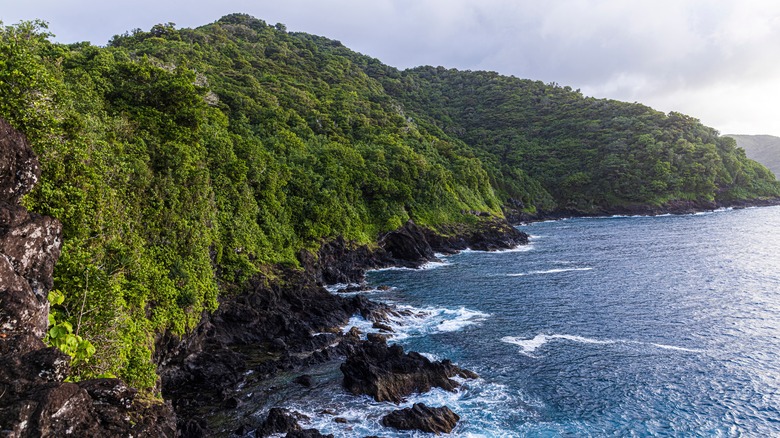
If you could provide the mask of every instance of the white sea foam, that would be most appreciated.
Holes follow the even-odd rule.
[[[705,350],[693,349],[670,345],[629,340],[596,339],[573,335],[557,334],[538,334],[534,338],[528,339],[508,336],[501,338],[501,341],[507,343],[519,346],[521,348],[520,353],[533,358],[536,351],[551,341],[562,340],[585,344],[598,344],[602,345],[619,344],[635,345],[646,346],[677,351],[695,353],[703,353]]]
[[[325,288],[329,293],[345,296],[351,296],[359,294],[368,294],[392,291],[397,289],[394,287],[383,287],[382,289],[376,288],[368,288],[364,289],[359,287],[359,284],[347,283],[336,283],[338,284],[326,285]],[[358,289],[348,292],[344,291],[349,287],[354,287]]]
[[[595,339],[572,335],[553,334],[553,335],[539,334],[531,339],[524,339],[516,337],[503,337],[500,341],[507,343],[513,344],[521,347],[521,353],[531,356],[535,351],[551,341],[559,339],[566,340],[574,342],[590,344],[613,344],[617,341],[607,340],[601,340]]]
[[[328,292],[333,293],[337,293],[341,290],[345,289],[350,286],[351,286],[351,284],[345,283],[335,283],[337,284],[326,285],[325,288]]]
[[[530,272],[521,273],[507,274],[507,276],[514,277],[526,276],[531,275],[538,275],[559,273],[573,271],[588,271],[594,269],[590,267],[582,267],[580,268],[559,268],[546,270],[528,271]]]
[[[648,343],[648,344],[658,348],[677,351],[696,353],[703,353],[706,351],[699,349],[695,349],[669,345],[654,343]]]
[[[440,357],[432,353],[420,352],[420,354],[428,359],[428,360],[433,361],[433,362],[442,360]]]
[[[437,260],[427,262],[423,264],[418,268],[400,267],[391,267],[372,269],[365,271],[368,272],[398,271],[422,271],[434,269],[444,266],[450,265],[450,262],[446,260],[446,256],[442,254],[436,254]]]
[[[484,322],[491,315],[462,307],[458,309],[438,308],[425,308],[421,309],[409,306],[397,306],[395,314],[388,315],[388,319],[382,323],[391,327],[394,333],[388,333],[373,327],[373,323],[358,316],[353,316],[342,331],[346,332],[352,327],[357,327],[363,334],[363,339],[369,333],[381,333],[389,336],[391,340],[397,342],[413,337],[423,336],[431,334],[458,331],[466,327]]]
[[[400,267],[385,267],[387,268],[382,268],[370,269],[365,272],[374,272],[393,271],[413,271],[418,270],[414,268]]]
[[[502,254],[507,253],[526,252],[530,251],[534,249],[533,243],[526,244],[520,244],[514,247],[505,249],[487,251],[483,250],[478,250],[470,248],[467,248],[459,251],[457,254],[469,254],[473,253],[486,254]],[[531,236],[532,238],[535,236]]]
[[[490,252],[497,254],[507,253],[526,252],[530,251],[534,249],[534,246],[531,242],[526,244],[521,244],[516,246],[512,248],[500,250],[492,251]]]
[[[426,263],[421,266],[420,266],[419,270],[429,270],[434,269],[445,266],[450,265],[450,263],[445,259],[440,259],[440,261],[431,261]]]
[[[396,433],[382,426],[381,419],[389,410],[412,407],[416,403],[423,403],[429,406],[447,406],[461,415],[462,421],[454,433],[460,436],[482,437],[507,436],[502,420],[504,416],[517,414],[502,412],[501,408],[515,403],[517,396],[511,393],[506,386],[486,381],[482,379],[461,380],[462,385],[458,390],[451,392],[436,388],[423,394],[412,394],[397,405],[386,402],[378,402],[368,397],[354,397],[343,391],[336,391],[329,394],[328,410],[312,410],[311,405],[302,401],[291,403],[290,408],[307,416],[299,422],[306,428],[314,428],[337,437],[353,437],[379,434],[385,436],[399,436],[424,437],[430,435],[422,433]],[[344,418],[347,424],[339,424],[334,421],[336,417]],[[479,430],[478,434],[462,429],[470,427]],[[489,411],[492,415],[481,415]]]

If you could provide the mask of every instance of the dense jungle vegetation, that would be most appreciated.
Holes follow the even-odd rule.
[[[40,158],[43,180],[24,201],[29,209],[58,218],[64,224],[65,244],[55,272],[52,330],[48,341],[72,354],[77,378],[114,374],[140,388],[153,388],[157,379],[152,357],[155,336],[164,331],[183,334],[217,306],[219,294],[232,293],[247,279],[272,264],[297,265],[297,253],[338,235],[365,245],[410,219],[427,226],[478,221],[475,211],[501,216],[503,208],[551,211],[564,208],[588,212],[600,207],[685,200],[737,200],[780,195],[780,188],[769,171],[751,160],[729,139],[683,114],[663,114],[641,105],[585,97],[569,88],[481,72],[465,72],[427,67],[401,71],[349,50],[336,41],[299,33],[239,13],[198,29],[177,29],[170,23],[115,36],[104,48],[85,43],[53,44],[44,23],[32,22],[0,27],[0,115],[26,134]]]

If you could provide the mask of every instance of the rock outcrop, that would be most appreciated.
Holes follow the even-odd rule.
[[[283,372],[302,370],[308,366],[342,358],[359,340],[356,334],[341,334],[339,328],[344,327],[353,315],[361,314],[369,318],[381,318],[389,311],[386,305],[371,302],[361,295],[347,298],[329,293],[315,282],[306,272],[290,269],[275,273],[273,279],[256,276],[241,294],[222,297],[219,308],[211,315],[206,316],[193,333],[184,339],[167,336],[161,337],[156,347],[164,398],[171,400],[179,417],[179,425],[182,430],[202,429],[205,435],[229,432],[225,430],[212,430],[203,417],[221,412],[229,416],[236,411],[235,391],[249,380],[256,382]]]
[[[436,253],[452,254],[465,249],[488,251],[507,249],[528,243],[528,235],[514,228],[504,219],[488,216],[471,225],[464,224],[445,226],[435,230],[419,226],[412,220],[407,221],[402,227],[379,236],[376,246],[357,245],[340,238],[324,243],[316,254],[304,251],[299,254],[299,258],[307,273],[320,284],[363,284],[366,270],[390,267],[400,267],[417,268],[430,261],[437,261]],[[352,291],[361,287],[347,287],[344,291]]]
[[[374,342],[361,344],[355,333],[341,334],[338,330],[356,313],[381,325],[395,310],[360,296],[345,298],[330,294],[320,286],[336,282],[361,283],[367,269],[394,266],[416,267],[435,258],[435,251],[449,252],[470,247],[477,249],[507,248],[523,242],[515,229],[491,225],[469,234],[449,229],[453,237],[443,237],[410,221],[402,227],[380,237],[376,246],[353,246],[341,239],[324,244],[316,255],[304,252],[299,256],[305,271],[286,269],[255,277],[242,292],[223,295],[219,308],[184,339],[161,334],[156,346],[156,359],[162,379],[163,394],[174,403],[179,416],[178,424],[170,402],[141,401],[134,390],[116,379],[102,379],[68,384],[70,358],[54,348],[47,348],[42,341],[48,326],[49,305],[46,297],[53,284],[52,276],[62,242],[62,226],[57,220],[26,211],[18,202],[40,178],[40,167],[24,136],[0,119],[0,424],[3,437],[47,435],[146,436],[209,435],[211,431],[202,414],[221,407],[230,410],[240,405],[232,390],[251,374],[257,379],[350,355],[346,369],[353,369],[352,382],[360,382],[360,356],[364,364],[379,360],[388,368],[362,383],[356,383],[354,392],[376,394],[376,398],[398,401],[412,392],[422,392],[436,386],[451,390],[459,385],[448,377],[469,374],[448,362],[431,362],[416,353],[404,354],[401,348]],[[290,434],[313,436],[315,431],[291,430]]]
[[[520,231],[509,224],[506,220],[499,218],[484,219],[477,224],[469,226],[461,225],[444,226],[436,231],[425,229],[424,234],[432,249],[436,252],[450,254],[467,249],[483,251],[493,251],[513,248],[530,242],[528,234]]]
[[[436,408],[432,408],[420,403],[415,403],[412,408],[406,408],[393,411],[382,418],[382,424],[387,427],[390,427],[401,430],[417,430],[439,434],[442,433],[450,433],[456,426],[461,418],[446,406]]]
[[[475,373],[458,367],[448,360],[432,361],[416,352],[405,353],[402,347],[398,345],[388,346],[385,342],[368,341],[363,343],[352,352],[341,366],[341,370],[344,376],[343,385],[351,393],[357,395],[368,394],[378,401],[390,401],[398,404],[411,394],[427,392],[435,386],[452,392],[461,385],[451,378],[457,376],[464,378],[478,378]]]
[[[31,190],[40,177],[39,165],[24,136],[0,118],[0,437],[66,436],[177,436],[171,408],[163,403],[146,403],[136,400],[136,392],[116,379],[103,379],[74,383],[63,382],[68,375],[70,358],[58,350],[46,347],[42,340],[48,326],[49,303],[46,295],[53,285],[53,270],[60,253],[62,238],[62,225],[54,219],[29,212],[19,205],[20,198]]]

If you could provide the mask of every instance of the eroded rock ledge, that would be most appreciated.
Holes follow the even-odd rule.
[[[372,248],[352,244],[340,238],[323,244],[317,254],[302,252],[299,258],[309,274],[321,284],[352,283],[363,283],[366,270],[390,267],[401,267],[418,268],[427,262],[437,260],[436,253],[450,254],[467,249],[489,251],[512,248],[529,242],[529,235],[513,227],[504,219],[494,217],[481,220],[475,224],[442,226],[437,230],[421,227],[411,220],[398,229],[380,236],[376,247]]]
[[[452,378],[457,376],[466,379],[473,379],[478,377],[474,372],[458,367],[448,360],[432,361],[416,352],[405,352],[401,346],[397,345],[388,346],[384,341],[374,342],[370,341],[362,343],[353,350],[341,367],[344,378],[343,382],[345,389],[356,395],[368,394],[378,401],[388,401],[399,403],[412,394],[427,392],[436,387],[452,392],[461,385]]]
[[[299,254],[302,270],[280,268],[255,277],[239,294],[222,296],[218,311],[206,317],[192,334],[183,339],[167,335],[160,338],[156,347],[164,397],[172,401],[178,416],[180,430],[189,436],[227,435],[236,431],[237,423],[214,424],[208,419],[216,416],[236,418],[242,432],[257,431],[263,427],[243,400],[239,387],[262,387],[263,381],[280,373],[296,373],[319,363],[360,356],[369,362],[373,353],[397,359],[395,364],[407,368],[411,376],[418,369],[420,380],[409,388],[414,392],[423,392],[436,385],[451,390],[459,385],[450,378],[456,375],[474,377],[446,361],[432,363],[417,353],[397,353],[399,347],[375,346],[371,342],[361,341],[355,331],[341,332],[353,315],[359,314],[368,320],[381,323],[397,311],[387,305],[373,302],[361,295],[350,297],[335,295],[324,289],[323,285],[338,283],[361,283],[367,269],[395,266],[417,267],[436,258],[435,252],[449,253],[466,248],[485,249],[510,248],[527,242],[528,237],[502,220],[481,220],[481,225],[466,229],[447,229],[447,235],[420,227],[410,220],[398,230],[385,234],[374,247],[354,245],[341,238],[325,243],[316,254],[304,251]],[[388,369],[382,377],[384,383],[392,383],[397,370]],[[402,393],[394,391],[388,401],[408,396],[407,388]]]
[[[446,406],[436,408],[432,408],[420,403],[415,403],[412,408],[406,408],[394,411],[382,418],[382,425],[401,430],[419,430],[436,434],[452,432],[460,419],[461,418]]]

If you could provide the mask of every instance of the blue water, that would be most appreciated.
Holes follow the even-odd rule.
[[[446,404],[462,417],[455,434],[467,436],[780,436],[780,207],[770,207],[681,216],[575,219],[531,224],[520,228],[532,235],[531,244],[519,251],[498,253],[467,252],[445,258],[445,263],[425,270],[387,270],[370,273],[371,284],[393,286],[392,291],[372,293],[371,297],[424,311],[419,317],[398,322],[398,343],[436,358],[448,358],[481,374],[481,380],[466,382],[457,394],[439,391],[410,398],[402,407],[419,400],[437,406]],[[397,406],[341,394],[333,371],[324,370],[319,378],[337,383],[308,394],[349,420],[349,425],[334,424],[328,415],[312,415],[311,425],[338,436],[413,436],[379,426],[380,417]]]

